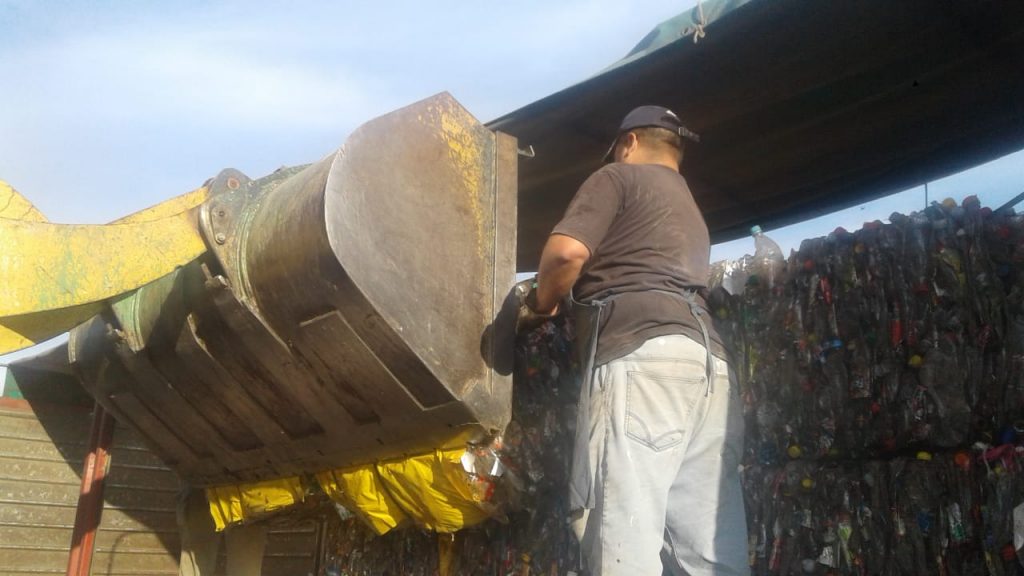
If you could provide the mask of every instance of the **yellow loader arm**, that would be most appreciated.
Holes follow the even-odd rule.
[[[208,198],[208,188],[203,187],[106,225],[72,225],[51,223],[26,199],[5,182],[0,181],[0,354],[15,351],[61,334],[100,312],[107,300],[131,291],[164,275],[202,254],[207,249],[198,230],[198,206]]]

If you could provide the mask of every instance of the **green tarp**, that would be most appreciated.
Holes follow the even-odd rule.
[[[520,161],[519,270],[534,270],[542,243],[582,180],[597,167],[621,117],[634,106],[653,103],[673,107],[702,138],[701,144],[688,147],[683,167],[716,241],[739,237],[755,223],[768,228],[796,222],[951,174],[1024,147],[1024,2],[985,0],[927,1],[722,0],[702,2],[704,36],[693,42],[701,18],[697,7],[659,25],[626,57],[595,76],[491,122],[488,127],[518,136],[521,148],[532,144],[537,157]]]

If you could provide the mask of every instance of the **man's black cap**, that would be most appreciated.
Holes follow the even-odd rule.
[[[604,162],[609,162],[614,155],[614,148],[619,136],[632,129],[647,127],[656,127],[666,129],[673,132],[686,139],[696,142],[700,141],[700,136],[686,128],[678,116],[668,108],[652,105],[646,105],[635,108],[625,116],[620,125],[615,139],[604,157]]]

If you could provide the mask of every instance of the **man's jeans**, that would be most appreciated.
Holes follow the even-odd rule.
[[[707,354],[704,346],[681,334],[650,339],[634,352],[597,368],[590,397],[590,463],[596,491],[596,508],[577,512],[574,524],[589,575],[661,576],[664,564],[672,574],[705,575],[748,574],[746,521],[738,467],[742,451],[743,421],[737,382],[726,361],[715,358],[714,375],[710,388],[707,381]]]

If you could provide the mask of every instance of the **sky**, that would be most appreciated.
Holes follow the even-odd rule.
[[[488,121],[591,76],[623,56],[658,23],[694,6],[695,0],[459,2],[265,2],[0,0],[0,176],[27,197],[53,222],[104,223],[198,187],[225,167],[234,167],[255,178],[282,166],[313,162],[340,146],[349,132],[366,120],[441,91],[449,91],[482,121]],[[1018,153],[965,173],[928,184],[931,199],[979,194],[983,203],[995,207],[1024,190],[1024,153]],[[886,218],[894,211],[907,212],[924,207],[923,186],[873,202],[769,233],[787,252],[806,237],[822,235],[841,225],[853,231],[866,221]],[[734,258],[753,250],[753,242],[746,238],[713,247],[712,259]]]
[[[195,188],[225,167],[235,167],[255,179],[281,166],[312,162],[340,147],[349,132],[366,120],[442,91],[449,91],[481,121],[488,121],[584,79],[625,55],[655,24],[693,6],[695,0],[465,2],[152,2],[0,0],[0,176],[32,201],[52,222],[103,223]]]

